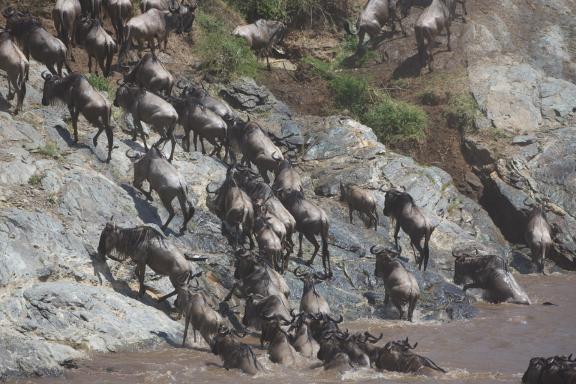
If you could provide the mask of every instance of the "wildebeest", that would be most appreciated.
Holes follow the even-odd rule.
[[[119,63],[122,64],[131,47],[134,40],[138,41],[138,52],[140,53],[143,48],[143,42],[146,41],[154,54],[155,50],[155,38],[159,43],[159,47],[161,47],[161,42],[164,41],[164,51],[167,47],[169,32],[176,31],[180,33],[183,22],[183,16],[179,12],[178,4],[170,6],[168,11],[163,11],[156,9],[151,9],[144,13],[133,17],[127,22],[122,46],[119,56]]]
[[[374,246],[370,248],[372,254],[376,255],[377,259],[375,269],[375,276],[383,279],[385,287],[385,298],[384,305],[387,306],[390,299],[399,312],[401,320],[404,314],[403,305],[408,304],[407,316],[407,320],[412,321],[413,317],[413,313],[420,295],[418,283],[413,274],[408,271],[399,261],[393,258],[398,255],[385,249],[378,249]]]
[[[375,365],[378,369],[382,369],[390,371],[431,375],[437,374],[438,372],[447,373],[444,369],[440,367],[429,358],[413,353],[412,350],[417,347],[418,342],[414,345],[409,344],[408,338],[403,340],[388,342],[384,347],[380,349],[380,353]]]
[[[206,187],[206,192],[216,194],[214,202],[215,212],[222,221],[222,229],[223,233],[232,237],[231,241],[234,249],[240,244],[244,243],[247,236],[250,244],[250,249],[254,249],[254,242],[252,233],[254,222],[254,210],[253,205],[249,197],[237,184],[235,177],[237,170],[235,166],[230,166],[227,172],[226,178],[222,185],[216,190],[210,190],[208,184]]]
[[[199,104],[211,110],[223,119],[228,124],[228,128],[232,126],[236,117],[234,112],[230,106],[225,101],[215,97],[213,97],[204,89],[194,85],[183,85],[181,80],[176,85],[181,91],[180,98],[191,98]]]
[[[532,358],[527,369],[522,378],[522,384],[576,384],[576,360],[571,356],[555,356],[547,358],[539,357]]]
[[[92,58],[96,60],[95,67],[95,72],[98,76],[98,65],[102,72],[103,76],[109,77],[113,58],[117,48],[115,41],[106,31],[99,20],[95,19],[82,18],[78,21],[77,34],[77,42],[85,47],[88,58],[88,65],[89,73],[92,73]]]
[[[284,229],[282,222],[276,222],[276,218],[273,216],[268,216],[267,211],[268,209],[261,203],[258,204],[254,204],[255,212],[255,218],[253,231],[258,245],[259,253],[261,257],[268,260],[273,267],[279,271],[283,272],[285,264],[283,258],[283,244],[285,239],[278,236],[273,226],[274,222]]]
[[[294,335],[289,337],[291,343],[295,350],[302,354],[305,357],[311,358],[315,357],[319,349],[319,345],[315,339],[313,338],[308,324],[310,320],[309,316],[306,313],[302,312],[295,316],[291,311],[292,319],[288,332],[295,330]]]
[[[283,196],[289,193],[294,190],[304,193],[304,190],[301,178],[299,174],[293,166],[290,160],[285,159],[285,160],[279,162],[277,170],[275,179],[271,187],[276,191],[282,191],[277,193],[279,194],[279,198],[282,200]]]
[[[282,268],[284,270],[287,268],[291,252],[292,253],[294,245],[292,237],[296,226],[296,222],[294,218],[275,195],[273,189],[267,184],[260,179],[259,175],[248,168],[238,166],[238,182],[242,189],[246,191],[252,200],[255,206],[261,206],[263,215],[268,223],[281,241],[283,247],[286,251]]]
[[[254,255],[250,252],[246,250],[240,249],[235,254],[235,268],[234,277],[237,281],[224,301],[229,300],[232,295],[235,294],[242,298],[247,298],[250,294],[265,297],[272,295],[276,295],[282,299],[287,307],[288,305],[288,298],[290,294],[290,290],[284,278],[267,263],[259,263]]]
[[[173,200],[177,198],[181,208],[184,217],[182,226],[179,232],[184,232],[188,223],[193,216],[195,211],[194,207],[188,196],[188,187],[186,182],[178,170],[167,160],[162,152],[154,145],[146,154],[138,159],[134,165],[134,178],[133,185],[145,195],[148,200],[152,201],[152,191],[156,191],[169,215],[162,229],[165,231],[175,215],[175,211],[172,205]],[[142,185],[144,181],[148,181],[150,191],[144,190]]]
[[[311,258],[306,264],[312,265],[320,247],[316,239],[316,235],[320,235],[322,243],[322,261],[325,275],[332,278],[332,274],[328,244],[329,221],[325,211],[305,199],[303,193],[297,190],[293,190],[284,195],[282,202],[292,215],[296,221],[296,229],[299,233],[299,246],[298,257],[302,257],[303,253],[302,248],[302,241],[304,236],[313,245],[315,249]],[[282,193],[282,190],[277,190],[276,193]]]
[[[172,284],[174,291],[160,298],[160,302],[176,294],[182,289],[186,288],[192,273],[192,268],[189,261],[185,257],[177,248],[168,242],[163,233],[153,227],[145,225],[131,228],[120,228],[110,220],[106,225],[101,234],[98,247],[98,254],[103,261],[107,257],[117,261],[122,262],[129,258],[137,265],[135,272],[139,280],[139,297],[143,297],[146,288],[144,284],[145,270],[148,265],[157,275],[168,276]]]
[[[527,295],[518,284],[508,269],[507,263],[501,256],[493,255],[484,255],[476,256],[468,255],[464,252],[459,252],[455,250],[453,254],[455,258],[455,262],[454,283],[458,285],[464,284],[463,289],[479,288],[485,290],[484,297],[488,302],[498,303],[506,301],[521,304],[530,304],[530,300]]]
[[[52,75],[48,73],[42,73],[42,77],[44,82],[42,105],[47,106],[52,103],[59,102],[66,104],[71,116],[74,135],[74,141],[78,143],[78,131],[77,127],[79,114],[82,114],[90,124],[98,128],[98,132],[93,138],[93,144],[96,148],[99,135],[104,131],[108,140],[108,156],[106,161],[110,163],[113,146],[113,133],[111,123],[111,115],[112,111],[110,103],[106,98],[96,91],[84,76],[78,73],[72,73],[63,78],[57,75]]]
[[[539,271],[545,274],[544,265],[547,252],[553,246],[552,235],[551,237],[552,230],[546,219],[543,208],[537,207],[533,209],[529,215],[525,233],[525,239],[526,243],[530,248],[533,262],[537,264]]]
[[[450,43],[451,35],[450,28],[451,22],[454,12],[455,0],[433,0],[430,6],[427,7],[418,18],[414,27],[419,57],[422,67],[428,65],[429,71],[433,70],[432,65],[433,57],[432,50],[435,42],[435,38],[445,29],[447,34],[447,47],[450,52],[452,47]]]
[[[168,99],[172,104],[178,113],[179,117],[179,124],[183,127],[185,134],[182,140],[182,146],[185,151],[190,151],[190,132],[193,132],[194,149],[197,150],[198,136],[200,139],[202,153],[206,154],[204,143],[204,138],[213,146],[213,150],[209,156],[216,154],[220,158],[222,148],[224,148],[224,159],[227,158],[229,149],[228,140],[228,127],[222,118],[212,111],[192,99],[185,99],[172,97]]]
[[[125,26],[128,19],[132,17],[133,9],[131,0],[106,0],[104,4],[104,8],[106,12],[110,18],[116,36],[116,40],[119,46],[122,46],[123,42]]]
[[[26,82],[28,79],[29,67],[29,63],[25,56],[13,40],[9,32],[0,28],[0,69],[5,71],[7,75],[8,85],[8,93],[5,98],[10,102],[16,94],[17,102],[14,111],[15,116],[22,109],[23,101],[26,94]]]
[[[353,224],[352,212],[355,210],[368,216],[370,220],[369,223],[374,225],[374,229],[377,230],[377,226],[379,218],[378,217],[376,201],[373,196],[369,191],[365,190],[358,186],[350,183],[346,184],[340,183],[340,198],[347,203],[348,207],[350,224]]]
[[[381,33],[383,28],[387,23],[391,23],[392,29],[394,32],[396,20],[399,24],[402,32],[406,37],[406,33],[402,22],[402,18],[407,16],[409,12],[412,0],[404,0],[400,1],[400,15],[398,15],[397,4],[397,0],[368,0],[357,21],[356,30],[359,39],[357,49],[358,53],[361,49],[367,33],[373,45],[375,40]],[[347,22],[344,25],[348,33],[352,33]]]
[[[63,42],[72,55],[70,48],[75,42],[75,36],[76,23],[81,14],[81,6],[79,0],[56,0],[56,3],[52,11],[52,17],[58,38]]]
[[[269,60],[270,52],[274,45],[281,43],[286,32],[286,27],[283,22],[260,19],[251,24],[239,26],[237,26],[232,33],[234,35],[245,39],[250,47],[256,51],[258,55],[263,56],[266,58],[268,69],[271,69]]]
[[[262,368],[255,355],[252,349],[249,345],[236,341],[231,333],[232,331],[223,327],[222,327],[213,339],[211,343],[211,349],[212,353],[220,356],[223,361],[224,368],[228,370],[231,369],[238,369],[249,375],[256,375]]]
[[[242,320],[242,324],[257,330],[261,330],[266,318],[276,317],[287,322],[291,320],[290,310],[283,298],[277,295],[272,295],[265,297],[250,294],[246,299],[245,312]]]
[[[114,102],[114,106],[123,108],[124,110],[132,115],[135,127],[133,134],[133,140],[136,140],[137,133],[140,133],[145,149],[148,150],[144,131],[141,122],[149,124],[153,130],[160,134],[160,139],[153,145],[158,146],[168,140],[171,140],[171,152],[168,161],[172,161],[174,153],[176,142],[174,135],[174,130],[178,121],[178,114],[172,105],[156,95],[142,88],[126,83],[121,83],[116,92]]]
[[[212,338],[217,334],[222,325],[224,325],[224,320],[220,314],[212,308],[201,289],[194,289],[190,285],[186,288],[179,290],[177,301],[181,308],[181,312],[185,315],[185,327],[182,346],[185,346],[189,325],[192,325],[194,337],[194,341],[196,344],[196,331],[198,330],[205,341],[209,346],[212,341]]]
[[[284,158],[280,149],[274,144],[257,123],[249,121],[245,122],[237,120],[233,128],[230,130],[232,139],[240,149],[243,155],[242,162],[248,165],[254,164],[257,168],[266,183],[271,183],[268,174],[269,171],[275,173],[278,168],[279,164]]]
[[[300,303],[300,312],[308,314],[330,314],[330,309],[328,304],[324,297],[319,294],[316,289],[316,285],[325,281],[326,277],[319,274],[310,272],[306,273],[300,272],[300,268],[297,268],[294,272],[295,276],[299,278],[303,283],[303,291]]]
[[[128,83],[132,83],[144,88],[157,95],[162,95],[170,96],[174,85],[174,76],[167,70],[166,70],[161,61],[152,53],[146,53],[128,74],[124,76],[124,81]]]
[[[183,24],[181,28],[183,32],[190,32],[192,29],[193,22],[195,18],[195,11],[197,7],[197,0],[191,0],[189,1],[182,1],[177,8],[178,8],[179,13],[186,17],[183,20]],[[147,11],[151,9],[156,9],[164,11],[168,11],[171,6],[175,6],[175,2],[168,0],[141,0],[140,7],[141,13],[145,13]]]
[[[418,251],[420,257],[416,260],[420,269],[426,270],[429,257],[429,244],[430,238],[436,226],[432,224],[422,210],[415,203],[411,195],[406,192],[394,189],[386,191],[385,200],[385,206],[383,212],[385,216],[392,217],[395,221],[394,239],[397,249],[400,249],[398,245],[398,235],[400,228],[409,235],[413,252],[415,247]],[[421,244],[422,239],[424,239],[423,247]],[[414,251],[415,259],[416,255]]]
[[[277,317],[270,318],[266,318],[266,320],[271,322],[271,324],[268,328],[266,338],[270,340],[270,344],[268,350],[270,360],[274,363],[286,366],[294,365],[296,358],[296,350],[290,343],[288,334],[281,327],[281,322],[286,323]]]
[[[31,56],[35,60],[45,65],[52,74],[57,74],[62,76],[62,68],[65,67],[70,74],[72,72],[68,64],[66,47],[62,41],[52,35],[43,28],[41,22],[30,14],[17,11],[10,7],[3,10],[3,15],[7,20],[6,26],[19,43],[26,58],[29,60]]]

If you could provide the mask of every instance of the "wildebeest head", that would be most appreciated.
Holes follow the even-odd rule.
[[[178,12],[181,18],[180,30],[176,33],[181,33],[183,32],[188,33],[192,31],[192,28],[195,17],[195,7],[192,6],[186,3],[182,3],[182,4],[179,8]]]
[[[243,249],[239,249],[235,255],[235,266],[234,279],[241,279],[247,276],[254,271],[254,269],[256,262],[254,255],[250,251]]]
[[[315,286],[323,282],[327,279],[327,276],[316,272],[302,272],[301,267],[297,267],[293,272],[296,277],[300,279],[303,283],[303,295],[311,290],[315,291]]]
[[[97,251],[100,258],[104,260],[108,254],[110,254],[116,245],[118,240],[117,237],[117,228],[112,218],[106,225],[101,234]]]
[[[542,357],[536,357],[531,359],[529,365],[522,378],[522,383],[536,383],[541,382],[540,380],[546,363],[546,359]]]
[[[54,102],[58,98],[62,97],[63,95],[58,94],[56,85],[63,79],[61,77],[55,74],[51,74],[47,71],[45,71],[40,75],[44,80],[42,103],[43,106],[47,106]]]
[[[391,189],[386,192],[385,197],[385,202],[384,211],[383,211],[386,216],[395,216],[398,211],[406,204],[414,204],[413,198],[406,192],[395,189]]]
[[[41,28],[42,25],[39,19],[31,15],[29,11],[24,12],[18,11],[11,7],[8,7],[3,10],[2,15],[7,19],[6,28],[11,30],[14,35],[19,37],[28,33],[37,28]]]
[[[115,98],[112,104],[116,107],[122,107],[124,108],[132,102],[134,98],[140,95],[145,93],[145,90],[136,86],[132,84],[124,82],[120,80],[118,82],[119,86],[116,92]]]

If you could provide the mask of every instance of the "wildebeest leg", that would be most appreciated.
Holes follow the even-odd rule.
[[[190,130],[186,129],[184,129],[184,136],[182,140],[182,147],[184,151],[189,152],[190,152]]]
[[[303,253],[302,250],[302,246],[303,236],[304,236],[302,232],[300,232],[299,235],[299,248],[298,255],[297,253],[298,258],[302,258]]]
[[[389,301],[389,294],[388,290],[385,290],[384,307],[385,309],[388,305]]]
[[[400,28],[402,32],[403,36],[407,36],[406,30],[405,29],[402,23],[402,21],[401,17],[396,16],[396,18],[400,26]]]
[[[48,64],[46,64],[47,69],[51,72],[52,75],[58,74],[61,75],[61,68],[58,73],[54,68],[54,64],[52,63]]]
[[[168,294],[167,294],[163,296],[158,299],[158,303],[160,303],[173,296],[177,294],[177,292],[178,291],[174,290],[173,291]]]
[[[349,212],[349,218],[350,224],[353,224],[353,211],[351,206],[350,205],[348,206]]]
[[[176,140],[174,134],[174,127],[170,128],[169,128],[167,132],[167,139],[169,139],[171,144],[171,150],[170,155],[168,159],[169,162],[172,162],[176,145]]]
[[[375,209],[373,213],[372,212],[374,223],[374,228],[376,232],[377,230],[377,228],[379,219],[377,211],[377,209]]]
[[[361,52],[363,43],[365,37],[365,33],[364,28],[361,27],[359,31],[358,32],[358,44],[356,52],[357,54]]]
[[[419,256],[418,258],[414,252],[415,261],[417,261],[420,270],[421,269],[424,262],[425,257],[425,253],[424,250],[421,245],[422,237],[424,236],[418,236],[420,237],[413,236],[415,237],[411,237],[411,245],[413,249],[413,253],[414,251],[414,246],[418,252]],[[424,270],[426,269],[424,266]]]
[[[175,215],[175,211],[172,205],[173,196],[171,195],[167,196],[166,194],[160,194],[160,198],[161,198],[163,204],[167,210],[169,214],[169,216],[166,222],[162,227],[162,230],[165,231]]]
[[[415,309],[417,301],[417,297],[411,296],[409,299],[409,304],[407,317],[408,316],[408,321],[412,322],[413,318],[413,313]]]
[[[312,243],[315,249],[311,258],[308,262],[305,263],[308,265],[313,265],[314,260],[320,248],[320,246],[315,237],[314,234],[306,233],[304,235],[308,241]]]
[[[189,310],[186,314],[185,321],[185,327],[182,344],[182,347],[185,347],[185,344],[187,336],[189,326],[191,319],[191,314]]]
[[[404,310],[403,312],[402,304],[401,300],[396,300],[393,298],[392,297],[392,302],[399,312],[400,316],[399,317],[400,321],[404,316]]]
[[[68,105],[68,106],[71,116],[73,128],[74,140],[75,143],[78,143],[79,139],[78,138],[77,124],[78,120],[79,112],[73,105]]]
[[[105,129],[106,137],[107,135],[108,147],[108,153],[107,162],[109,163],[111,160],[112,156],[111,156],[113,149],[113,132],[111,127],[109,126],[108,125]]]
[[[138,130],[140,134],[142,140],[146,151],[150,150],[149,149],[147,145],[145,132],[144,131],[142,126],[140,120],[133,117],[134,124]]]
[[[397,250],[401,253],[400,246],[399,248],[398,240],[399,236],[398,236],[400,228],[400,223],[398,219],[396,219],[394,234],[395,245]]]
[[[139,298],[143,298],[146,288],[144,284],[144,280],[145,274],[146,264],[139,264],[136,270],[136,274],[137,274],[140,286],[139,288],[139,292],[138,294]]]
[[[451,45],[451,37],[450,26],[448,25],[446,25],[447,37],[447,45],[448,51],[450,51],[452,50]]]

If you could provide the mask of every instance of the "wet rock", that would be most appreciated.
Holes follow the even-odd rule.
[[[2,299],[0,323],[0,378],[15,375],[54,375],[62,372],[63,368],[75,359],[84,358],[91,352],[104,352],[125,350],[131,346],[142,346],[163,340],[175,343],[180,339],[182,327],[161,311],[106,288],[89,286],[67,282],[37,283],[29,288],[17,290],[11,297]]]

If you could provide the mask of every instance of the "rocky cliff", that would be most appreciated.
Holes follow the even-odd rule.
[[[556,258],[563,266],[573,266],[576,253],[574,208],[576,187],[575,122],[576,95],[574,58],[575,2],[568,0],[494,0],[470,4],[470,22],[463,28],[460,45],[465,47],[470,87],[483,113],[477,120],[478,131],[465,133],[466,153],[487,188],[482,201],[489,211],[457,191],[449,174],[436,167],[420,165],[412,159],[391,151],[378,141],[371,129],[345,116],[318,117],[298,115],[252,79],[242,79],[228,85],[214,85],[211,92],[223,95],[244,117],[248,115],[272,133],[283,136],[290,134],[307,149],[300,154],[299,169],[303,175],[307,197],[325,209],[331,219],[329,245],[336,277],[318,287],[334,311],[350,319],[361,317],[396,318],[396,312],[382,310],[383,288],[373,279],[374,262],[368,250],[373,244],[391,245],[390,221],[380,213],[385,195],[379,189],[402,185],[439,225],[431,241],[431,265],[426,273],[416,272],[406,235],[401,235],[404,264],[416,274],[423,294],[415,316],[420,320],[448,320],[474,316],[471,299],[451,283],[453,247],[465,246],[489,248],[506,255],[510,241],[520,242],[526,200],[547,201],[550,221],[558,228]],[[111,262],[105,267],[94,258],[100,231],[112,216],[119,225],[160,224],[168,215],[157,199],[150,204],[131,187],[132,164],[124,154],[128,149],[143,150],[123,132],[124,120],[116,111],[116,146],[111,163],[106,165],[104,141],[95,149],[90,141],[96,130],[81,123],[79,145],[72,144],[67,109],[57,106],[41,107],[41,66],[32,62],[24,113],[16,117],[0,111],[0,377],[57,374],[91,353],[150,347],[162,342],[177,343],[182,335],[182,322],[176,321],[170,304],[156,305],[154,294],[138,301],[132,266]],[[206,271],[203,281],[216,299],[222,298],[233,283],[231,251],[220,231],[220,222],[207,206],[206,185],[223,181],[226,169],[220,162],[196,152],[184,153],[178,146],[174,163],[186,178],[197,210],[184,236],[169,231],[169,238],[188,254],[207,256],[207,261],[194,267]],[[354,226],[348,223],[347,210],[338,197],[339,182],[356,182],[373,191],[380,206],[379,230],[367,229],[356,215]],[[145,280],[160,294],[170,291],[170,282],[149,272]],[[294,308],[301,294],[301,283],[288,273]],[[179,228],[182,219],[178,216],[170,227]],[[0,89],[6,89],[5,77],[0,79]],[[305,258],[309,257],[311,248],[306,243]],[[542,25],[533,21],[542,15]],[[95,272],[103,272],[103,282]]]

